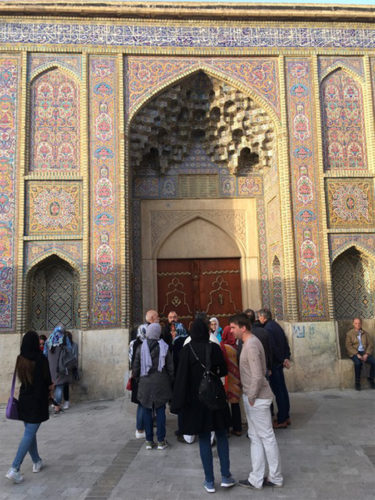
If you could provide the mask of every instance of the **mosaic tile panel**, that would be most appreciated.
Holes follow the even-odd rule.
[[[31,268],[35,262],[46,256],[56,253],[62,257],[66,257],[82,269],[82,243],[77,241],[37,241],[35,242],[25,242],[24,256],[25,264],[25,271]]]
[[[56,63],[70,70],[76,74],[81,79],[82,68],[81,55],[67,54],[52,54],[34,53],[29,55],[29,59],[28,70],[29,77],[37,71],[42,71],[45,66],[49,66]]]
[[[326,170],[335,169],[367,169],[366,143],[363,104],[362,86],[356,81],[344,70],[338,70],[324,78],[321,87],[322,118],[324,134],[323,141],[324,166]]]
[[[259,248],[261,279],[262,306],[270,309],[270,291],[268,269],[267,242],[264,199],[260,198],[257,201],[257,216],[258,228]]]
[[[46,72],[33,80],[31,88],[31,116],[30,120],[31,128],[30,163],[30,170],[75,171],[79,171],[80,149],[80,139],[79,86],[76,81],[63,71],[59,69],[55,69]]]
[[[0,329],[8,330],[14,328],[16,281],[15,271],[16,265],[16,244],[15,240],[17,227],[16,220],[16,202],[17,190],[16,175],[18,164],[17,145],[18,125],[18,110],[17,103],[20,87],[20,61],[18,57],[6,56],[2,55],[0,59]]]
[[[120,300],[120,274],[118,270],[119,252],[118,230],[119,222],[119,169],[117,136],[118,124],[118,99],[116,89],[118,78],[118,71],[116,57],[92,56],[89,60],[90,138],[90,158],[92,186],[91,191],[91,253],[92,257],[91,266],[91,323],[92,327],[117,326],[120,320],[119,304]]]
[[[130,113],[137,104],[155,92],[159,88],[175,80],[180,75],[187,71],[191,71],[203,65],[243,84],[258,94],[268,102],[279,116],[280,109],[277,60],[273,58],[263,59],[250,59],[240,58],[236,59],[212,58],[191,58],[149,57],[127,57],[128,70],[127,75],[127,101]]]
[[[49,181],[32,181],[27,183],[27,203],[26,234],[30,235],[61,234],[80,234],[82,221],[82,203],[81,182]]]
[[[369,179],[342,179],[338,180],[330,179],[326,183],[327,189],[328,220],[330,227],[372,227],[374,222],[373,180]]]
[[[319,213],[317,194],[318,179],[315,166],[317,162],[315,146],[316,142],[313,125],[314,113],[314,105],[312,93],[311,76],[312,71],[310,58],[287,58],[286,63],[288,115],[290,131],[290,155],[292,178],[292,193],[296,250],[296,261],[298,284],[298,291],[301,319],[306,320],[322,319],[326,316],[325,305],[325,293],[319,245],[319,218],[315,215]],[[303,88],[303,93],[297,90]]]
[[[179,24],[165,26],[161,23],[150,24],[125,21],[110,22],[79,22],[70,20],[67,23],[17,20],[16,22],[0,22],[0,44],[76,45],[102,47],[147,47],[226,48],[267,47],[282,48],[359,48],[375,48],[375,29],[369,27],[358,29],[330,25],[312,26],[300,26],[272,24],[261,25],[250,22],[243,26],[223,26],[206,23]]]
[[[359,57],[349,57],[332,56],[328,57],[318,57],[319,70],[319,74],[321,78],[328,69],[337,66],[345,66],[349,68],[362,77],[364,76],[363,60]]]
[[[341,253],[352,246],[363,249],[375,257],[375,234],[330,234],[329,238],[330,256],[332,261]]]

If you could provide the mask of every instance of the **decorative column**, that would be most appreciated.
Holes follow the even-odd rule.
[[[313,67],[311,58],[305,57],[286,58],[286,90],[288,113],[290,163],[295,245],[297,286],[299,309],[299,319],[303,321],[323,320],[328,318],[327,297],[323,262],[324,256],[321,246],[321,222],[322,214],[319,210],[319,176],[317,167],[318,161],[317,141],[315,136],[314,119],[316,111],[316,106],[312,84]]]
[[[96,328],[115,327],[120,325],[120,273],[118,268],[120,245],[119,239],[120,195],[118,131],[119,130],[118,83],[119,73],[117,56],[103,56],[91,55],[89,59],[90,131],[90,153],[91,205],[90,221],[91,229],[90,233],[91,243],[90,265],[91,289],[90,297],[91,327]]]

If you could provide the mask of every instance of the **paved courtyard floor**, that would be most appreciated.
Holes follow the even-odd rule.
[[[23,430],[22,423],[5,419],[3,406],[0,411],[0,500],[58,499],[193,500],[210,496],[202,488],[203,477],[197,442],[191,445],[178,443],[175,438],[176,418],[167,412],[168,440],[171,446],[163,451],[146,451],[143,441],[134,439],[135,407],[126,396],[117,400],[80,403],[73,406],[61,416],[52,418],[42,425],[38,433],[39,451],[47,466],[38,474],[33,474],[31,460],[28,455],[22,465],[25,482],[16,486],[4,477],[14,457]],[[264,499],[375,500],[375,392],[367,389],[360,392],[352,390],[331,390],[319,392],[291,394],[292,424],[288,429],[276,431],[281,454],[285,485],[279,489],[268,488],[260,491],[247,490],[237,486],[225,491],[218,486],[214,498],[242,499],[249,498]],[[244,436],[230,438],[231,470],[236,479],[247,479],[250,466],[249,440]],[[216,481],[220,479],[216,449],[214,449]]]

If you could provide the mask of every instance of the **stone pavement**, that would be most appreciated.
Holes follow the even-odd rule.
[[[3,477],[14,457],[22,432],[22,423],[5,420],[4,407],[0,409],[0,500],[61,499],[192,500],[210,496],[202,488],[203,477],[197,442],[192,445],[178,443],[174,437],[175,417],[167,413],[168,439],[171,445],[166,451],[145,451],[143,442],[134,439],[135,406],[125,397],[112,401],[101,401],[76,404],[61,417],[53,417],[41,426],[38,435],[40,453],[47,466],[38,474],[32,474],[31,458],[27,456],[21,468],[26,481],[16,486]],[[320,500],[347,500],[355,498],[362,500],[375,500],[375,391],[365,389],[358,393],[353,390],[330,390],[319,392],[291,394],[292,414],[292,426],[285,430],[276,430],[281,453],[285,483],[283,488],[256,491],[235,487],[229,490],[217,489],[215,499],[245,499],[253,497],[257,500],[271,499]],[[230,437],[231,470],[236,479],[247,479],[250,463],[248,438]],[[217,457],[215,463],[216,478],[220,479]]]

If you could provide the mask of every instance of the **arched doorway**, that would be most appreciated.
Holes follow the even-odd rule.
[[[55,326],[60,324],[68,328],[75,328],[79,327],[79,278],[76,271],[64,260],[55,255],[52,255],[41,262],[33,269],[30,272],[28,280],[28,325],[39,332],[44,331],[51,331]]]
[[[374,302],[375,298],[374,271],[374,265],[368,257],[353,247],[351,247],[335,259],[332,265],[332,278],[334,298],[335,316],[336,320],[352,319],[357,316],[366,319],[374,317]]]
[[[158,307],[162,320],[166,317],[171,309],[176,311],[187,327],[193,319],[196,311],[204,311],[210,316],[217,317],[222,324],[226,324],[229,317],[234,313],[242,310],[241,275],[240,262],[241,254],[235,242],[226,232],[212,223],[201,218],[197,218],[182,225],[171,232],[160,248],[157,255],[157,275]]]
[[[174,84],[154,97],[133,117],[129,131],[129,158],[132,186],[132,253],[133,319],[137,322],[142,320],[145,309],[158,306],[157,259],[164,261],[162,243],[170,234],[171,225],[176,229],[195,218],[212,222],[224,233],[231,235],[235,250],[224,256],[217,255],[226,238],[210,241],[206,228],[196,232],[206,245],[203,254],[196,256],[190,246],[169,244],[179,249],[173,259],[237,258],[239,262],[240,286],[244,302],[232,312],[244,306],[262,306],[261,268],[260,261],[258,221],[258,201],[263,199],[263,174],[275,165],[275,134],[272,120],[257,102],[238,89],[202,71],[198,71]],[[267,262],[266,245],[262,244],[262,258]]]

